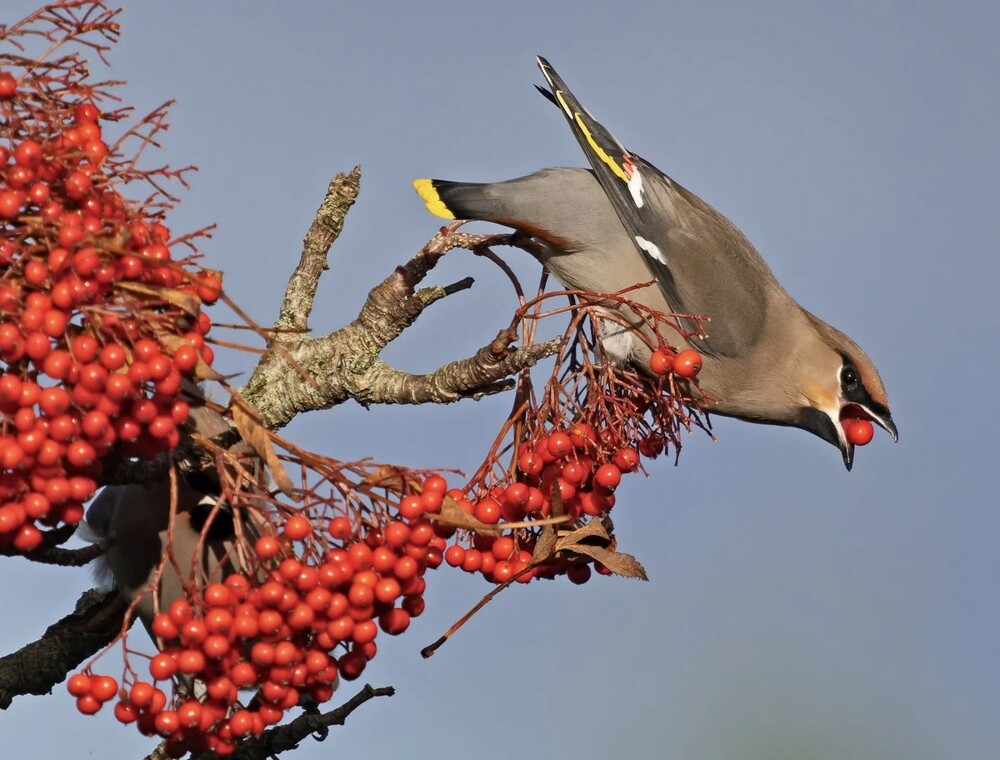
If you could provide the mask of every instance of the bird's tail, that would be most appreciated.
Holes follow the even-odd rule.
[[[424,201],[428,211],[437,216],[450,219],[491,221],[499,210],[497,202],[487,191],[490,185],[481,183],[464,183],[433,179],[418,179],[413,182],[414,188]]]

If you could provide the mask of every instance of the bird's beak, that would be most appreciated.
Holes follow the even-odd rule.
[[[855,445],[848,441],[844,427],[844,421],[848,419],[867,419],[883,428],[892,438],[894,442],[898,441],[898,432],[895,424],[888,409],[875,410],[866,405],[854,403],[845,403],[839,411],[838,418],[834,421],[830,418],[837,435],[836,445],[840,448],[846,469],[850,471],[853,464]]]
[[[803,429],[811,432],[827,442],[836,446],[841,452],[846,469],[850,471],[853,465],[854,451],[854,445],[848,442],[839,418],[833,416],[829,413],[814,407],[808,406],[802,408],[799,425]]]
[[[836,444],[841,451],[844,464],[848,472],[851,471],[853,464],[855,445],[847,441],[846,436],[841,425],[837,424],[836,427],[839,434]]]
[[[894,442],[898,442],[898,431],[888,408],[883,407],[875,408],[867,404],[853,402],[843,403],[839,416],[840,420],[849,419],[867,419],[884,429],[892,438]]]
[[[877,413],[874,411],[865,407],[865,410],[872,420],[886,431],[892,438],[894,442],[898,442],[898,432],[895,424],[888,409],[881,413]]]

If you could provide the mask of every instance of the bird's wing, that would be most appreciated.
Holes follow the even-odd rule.
[[[591,164],[600,183],[633,241],[641,252],[650,272],[658,282],[665,297],[673,308],[682,308],[673,275],[667,263],[665,255],[655,241],[664,238],[667,230],[663,230],[646,202],[647,189],[643,186],[643,182],[671,181],[659,172],[645,172],[656,176],[645,177],[638,169],[636,158],[602,125],[594,119],[567,87],[562,79],[547,61],[539,55],[538,64],[551,89],[550,99],[560,108]]]
[[[759,294],[751,284],[764,282],[759,278],[745,276],[754,268],[770,277],[770,272],[749,243],[727,219],[641,157],[627,150],[605,127],[595,120],[545,59],[538,56],[538,64],[552,92],[541,91],[561,109],[592,166],[596,176],[668,304],[677,313],[712,316],[716,322],[703,349],[716,354],[738,354],[754,343],[759,325]],[[733,289],[727,283],[739,284]]]

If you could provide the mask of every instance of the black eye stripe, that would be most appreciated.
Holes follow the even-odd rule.
[[[842,368],[840,375],[841,384],[844,390],[852,390],[858,387],[860,380],[860,374],[852,365],[847,365]]]

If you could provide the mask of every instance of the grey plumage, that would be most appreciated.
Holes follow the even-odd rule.
[[[540,58],[538,63],[550,86],[549,98],[563,111],[593,169],[546,169],[526,177],[489,184],[456,183],[437,180],[417,180],[414,185],[433,213],[451,218],[491,221],[511,227],[531,237],[533,255],[567,288],[608,293],[653,280],[654,284],[629,294],[630,298],[658,311],[709,317],[704,334],[682,341],[672,330],[663,334],[668,343],[697,349],[704,357],[700,381],[706,410],[754,422],[798,426],[839,447],[849,470],[853,460],[853,446],[846,439],[840,417],[846,412],[871,418],[896,437],[885,391],[875,366],[859,346],[842,333],[803,309],[784,289],[748,239],[722,214],[635,154],[628,151],[582,107],[549,64]],[[643,341],[633,340],[629,351],[616,350],[645,370],[650,352]],[[644,329],[632,313],[624,315],[639,329]],[[843,382],[857,373],[858,383]]]

